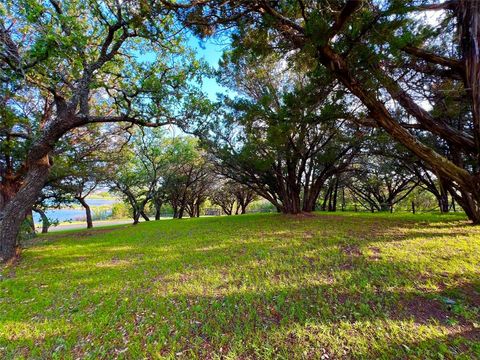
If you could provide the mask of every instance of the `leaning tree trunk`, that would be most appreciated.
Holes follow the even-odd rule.
[[[87,227],[88,229],[93,228],[93,222],[91,213],[91,209],[87,202],[86,202],[84,198],[80,197],[76,197],[77,201],[79,201],[82,206],[84,207],[86,215],[86,219]]]
[[[50,226],[51,225],[49,220],[45,213],[42,209],[35,207],[32,210],[36,212],[40,215],[42,223],[42,233],[48,233],[48,230]]]
[[[460,195],[456,194],[453,190],[452,195],[456,200],[459,205],[463,208],[466,214],[469,218],[475,224],[480,224],[480,193],[472,191],[463,191],[460,187]]]
[[[143,209],[140,211],[140,213],[142,217],[145,221],[150,221],[150,219],[146,214]]]
[[[459,29],[460,43],[462,51],[463,61],[465,65],[465,86],[471,99],[472,107],[472,113],[474,137],[477,149],[480,149],[480,0],[461,0],[456,4]]]
[[[420,142],[391,115],[382,101],[378,99],[375,93],[366,88],[350,69],[344,57],[336,52],[328,45],[323,45],[318,48],[319,61],[334,73],[337,79],[350,90],[352,94],[359,98],[369,111],[371,116],[376,122],[381,127],[395,139],[427,164],[442,177],[456,183],[464,198],[461,202],[457,201],[465,211],[471,221],[476,224],[480,224],[480,179],[437,153],[426,145]],[[466,67],[466,88],[477,89],[470,94],[473,104],[474,135],[476,148],[480,148],[480,96],[479,45],[480,11],[479,0],[460,2],[458,14],[463,25],[461,30],[463,54]],[[402,96],[403,92],[398,92],[395,86],[391,89],[387,88],[392,85],[387,78],[385,87],[395,96]],[[409,103],[404,106],[413,106],[409,100],[402,97],[401,101]],[[467,33],[465,32],[470,27]]]
[[[27,212],[31,209],[44,185],[48,177],[50,169],[50,164],[48,156],[51,148],[47,146],[43,146],[39,148],[37,153],[28,160],[28,170],[22,186],[12,199],[6,205],[3,212],[3,217],[0,221],[0,261],[5,261],[14,257],[16,253],[17,243],[17,239],[21,224],[25,218]],[[46,155],[40,156],[41,152]]]

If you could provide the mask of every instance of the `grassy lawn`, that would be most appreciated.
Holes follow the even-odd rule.
[[[241,358],[326,359],[351,358],[472,359],[480,357],[480,226],[470,226],[461,215],[381,215],[344,213],[296,217],[268,214],[162,221],[94,230],[57,233],[35,239],[23,253],[21,261],[0,270],[0,358],[106,358],[138,359],[143,358]]]

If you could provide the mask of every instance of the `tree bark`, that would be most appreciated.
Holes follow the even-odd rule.
[[[381,101],[377,99],[374,93],[364,87],[361,81],[357,80],[349,68],[344,58],[340,55],[334,52],[330,46],[326,45],[319,48],[319,56],[320,62],[334,73],[338,80],[342,82],[355,96],[359,98],[368,109],[372,118],[395,139],[398,141],[427,164],[443,178],[455,183],[457,188],[461,193],[461,199],[456,200],[462,207],[471,221],[475,224],[480,224],[480,177],[472,175],[466,170],[439,154],[429,147],[419,141],[395,120]],[[480,10],[476,0],[470,4],[475,3],[477,14]],[[476,80],[471,80],[471,84],[476,84]],[[477,59],[472,61],[476,64],[478,63],[478,56]],[[480,25],[480,20],[476,25],[477,29]],[[469,75],[473,76],[471,70]]]
[[[459,31],[460,43],[462,51],[463,62],[465,65],[465,87],[471,99],[474,139],[477,150],[480,148],[480,0],[461,0],[456,3],[457,8],[456,10],[459,27]]]
[[[198,200],[195,206],[196,206],[196,217],[200,217],[200,203]],[[203,204],[203,201],[202,202]]]
[[[140,214],[145,221],[150,221],[150,219],[146,214],[143,209],[140,211]]]
[[[49,220],[45,213],[42,209],[35,207],[32,210],[36,212],[40,215],[42,222],[42,233],[48,233],[48,230],[50,226],[51,225]]]
[[[91,213],[91,209],[90,207],[84,198],[80,197],[77,197],[76,200],[80,202],[80,204],[84,207],[86,215],[86,219],[87,227],[88,229],[93,228],[93,222]]]
[[[445,197],[443,193],[442,195],[437,198],[438,203],[439,207],[441,213],[448,213],[449,211],[448,195],[446,196]]]
[[[0,221],[0,261],[7,261],[15,256],[17,247],[17,240],[21,224],[25,218],[26,214],[32,207],[36,200],[48,177],[50,169],[49,154],[52,147],[48,146],[35,147],[38,152],[30,157],[27,173],[22,186],[12,199],[6,205],[3,212],[3,217]]]
[[[338,192],[339,181],[337,177],[335,188],[334,195],[333,207],[333,211],[337,211]]]
[[[140,210],[139,210],[135,208],[133,210],[133,221],[134,219],[133,225],[137,225],[139,223],[139,219],[141,214],[140,215]]]

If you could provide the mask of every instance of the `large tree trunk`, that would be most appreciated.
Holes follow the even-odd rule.
[[[473,193],[468,191],[463,191],[462,189],[458,189],[460,194],[458,194],[454,191],[452,191],[452,195],[460,206],[463,208],[466,214],[472,222],[476,224],[480,224],[480,197],[478,192]]]
[[[35,202],[49,175],[50,166],[48,154],[52,148],[48,146],[43,146],[39,148],[37,153],[29,159],[28,171],[21,187],[15,195],[6,205],[3,212],[3,217],[0,221],[0,261],[5,261],[14,257],[16,253],[17,243],[17,239],[22,221],[24,220],[27,213],[32,207]],[[42,152],[46,155],[40,156]]]
[[[76,200],[80,202],[80,204],[84,207],[86,215],[86,219],[87,227],[88,229],[93,228],[93,222],[91,213],[91,209],[87,202],[86,202],[84,198],[80,197],[77,197]]]
[[[282,212],[286,214],[298,214],[302,212],[300,197],[299,193],[293,192],[292,191],[291,196],[285,199],[281,199],[282,205]]]
[[[460,0],[457,4],[457,15],[459,27],[459,31],[460,43],[462,51],[463,61],[465,65],[465,86],[470,97],[472,106],[473,127],[476,149],[480,148],[480,0]]]
[[[324,182],[323,181],[314,183],[310,188],[309,191],[304,192],[303,206],[302,209],[305,212],[311,212],[315,210],[316,204],[322,187]],[[326,204],[324,201],[324,205],[326,206]],[[322,206],[322,211],[323,209],[323,204]]]

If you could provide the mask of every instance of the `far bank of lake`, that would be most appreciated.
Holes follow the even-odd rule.
[[[53,221],[65,222],[72,221],[80,221],[85,220],[85,210],[79,203],[78,206],[74,208],[73,207],[56,209],[49,209],[45,211],[48,218]],[[94,207],[103,206],[111,206],[119,201],[116,199],[111,199],[93,198],[86,200],[88,205],[92,207],[92,212],[94,211]],[[40,216],[34,212],[33,215],[35,224],[40,224],[41,222]],[[110,211],[112,210],[107,210],[107,214]]]

